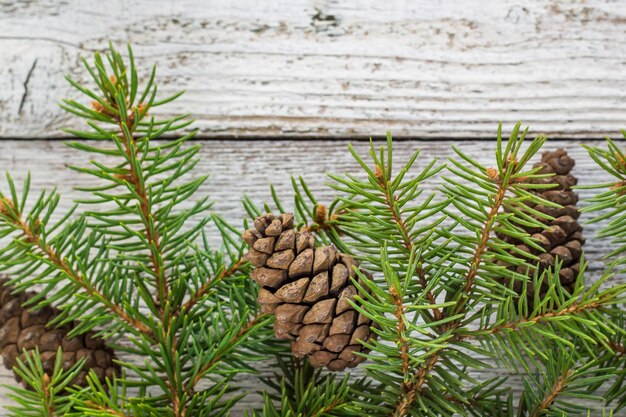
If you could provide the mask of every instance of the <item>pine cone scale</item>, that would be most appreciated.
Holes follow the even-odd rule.
[[[325,271],[316,275],[311,281],[308,285],[308,287],[302,301],[306,303],[314,303],[319,300],[328,295],[329,291],[329,279],[328,272]]]

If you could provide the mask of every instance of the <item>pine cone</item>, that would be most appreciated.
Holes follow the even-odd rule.
[[[58,348],[62,346],[63,356],[63,368],[67,370],[78,361],[85,357],[85,364],[82,371],[72,383],[85,387],[87,372],[92,369],[104,383],[104,378],[119,374],[119,366],[113,362],[115,356],[113,351],[105,346],[104,342],[100,338],[95,338],[91,332],[70,339],[67,335],[73,327],[67,326],[56,328],[46,328],[47,323],[60,313],[52,307],[45,307],[37,311],[30,311],[22,306],[26,301],[35,296],[35,292],[12,294],[12,288],[7,285],[8,279],[0,277],[0,351],[2,355],[4,364],[7,368],[12,369],[17,363],[17,358],[24,349],[30,350],[38,347],[44,371],[51,374],[54,368]]]
[[[338,371],[357,365],[365,359],[353,353],[365,351],[359,341],[367,341],[374,336],[370,331],[371,321],[352,307],[347,300],[353,300],[358,291],[350,279],[356,276],[354,269],[359,263],[351,256],[340,253],[332,246],[315,247],[315,240],[311,233],[294,231],[294,214],[282,214],[277,218],[271,214],[266,214],[254,220],[254,228],[246,231],[243,237],[250,247],[247,258],[255,267],[250,277],[261,285],[258,298],[262,311],[276,315],[274,327],[276,338],[292,340],[292,351],[296,357],[307,357],[313,367],[327,366],[329,370]]]
[[[570,172],[576,163],[563,148],[555,151],[543,153],[541,161],[535,164],[534,168],[541,167],[540,173],[544,174],[551,173],[556,174],[550,177],[531,180],[536,184],[557,184],[554,188],[535,191],[544,199],[560,204],[562,208],[549,207],[542,205],[534,205],[534,209],[555,218],[551,221],[542,220],[549,228],[545,229],[539,228],[521,227],[532,236],[545,251],[544,253],[533,248],[529,248],[517,239],[498,236],[515,245],[522,251],[536,255],[541,259],[538,264],[539,274],[548,267],[552,267],[557,259],[562,262],[559,276],[562,286],[571,293],[579,271],[582,246],[585,241],[582,235],[582,228],[577,220],[580,214],[576,206],[579,197],[571,189],[578,181]],[[527,286],[529,306],[532,307],[532,301],[534,297],[534,286],[532,282]],[[520,294],[524,285],[521,281],[515,281],[513,289]],[[543,298],[548,286],[545,278],[541,285],[540,294]],[[517,271],[521,273],[527,272],[521,268]]]

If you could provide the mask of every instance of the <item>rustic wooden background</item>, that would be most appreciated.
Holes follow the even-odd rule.
[[[289,199],[289,175],[303,175],[321,199],[331,200],[333,194],[324,186],[325,172],[355,172],[358,168],[346,151],[347,142],[353,140],[361,151],[368,145],[360,140],[372,136],[379,139],[388,129],[405,141],[395,143],[400,159],[418,146],[425,158],[450,156],[450,143],[456,143],[477,159],[489,163],[497,121],[503,121],[507,130],[520,119],[536,134],[545,133],[554,138],[549,147],[566,147],[578,162],[574,172],[584,185],[606,179],[588,159],[580,144],[597,141],[607,135],[618,136],[626,115],[626,1],[457,1],[355,0],[351,1],[277,0],[184,0],[180,1],[64,0],[0,1],[0,166],[20,180],[31,170],[35,190],[56,186],[64,194],[64,208],[78,195],[72,188],[87,181],[66,169],[67,165],[81,163],[84,156],[68,150],[62,143],[64,127],[77,127],[77,121],[57,108],[61,98],[74,96],[63,77],[66,73],[85,81],[80,59],[112,42],[119,46],[132,42],[140,67],[157,63],[160,91],[165,94],[184,89],[188,92],[168,111],[193,113],[203,146],[201,169],[212,177],[202,191],[216,201],[214,209],[235,223],[244,216],[240,201],[244,192],[259,202],[269,199],[268,183],[274,183],[281,194]],[[601,268],[600,247],[592,241],[586,246],[594,275]],[[238,405],[236,415],[259,399],[252,394]],[[257,379],[244,379],[241,386],[251,391],[259,388]],[[12,384],[11,373],[0,366],[0,383]],[[0,387],[0,406],[10,403],[6,389]],[[478,376],[482,378],[506,372],[496,369]],[[585,232],[590,238],[598,228],[589,226]],[[512,376],[510,382],[519,390],[519,380]]]
[[[626,5],[623,1],[479,0],[452,1],[400,0],[179,0],[175,1],[133,0],[37,0],[25,1],[0,0],[0,136],[12,138],[59,137],[61,128],[75,123],[56,104],[70,93],[64,74],[84,79],[79,58],[112,42],[121,45],[131,41],[141,64],[158,64],[160,86],[163,93],[186,89],[188,94],[171,109],[194,113],[204,137],[366,137],[392,129],[396,135],[418,138],[491,137],[496,120],[511,123],[521,119],[538,131],[565,138],[600,137],[620,129],[626,112],[624,65],[625,53]]]

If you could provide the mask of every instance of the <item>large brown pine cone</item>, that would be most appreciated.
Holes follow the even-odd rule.
[[[17,363],[17,358],[24,349],[29,350],[38,347],[44,371],[51,374],[54,368],[58,348],[62,347],[63,357],[63,368],[67,370],[78,361],[85,357],[85,364],[82,371],[72,383],[82,386],[86,386],[86,375],[92,368],[102,382],[107,377],[119,374],[119,366],[113,362],[115,357],[114,352],[106,346],[102,340],[94,337],[91,332],[71,339],[67,336],[73,327],[47,328],[47,323],[60,313],[52,307],[46,307],[34,312],[21,306],[29,299],[35,296],[35,292],[12,294],[13,288],[7,285],[8,279],[0,277],[0,351],[2,355],[4,364],[7,368],[12,369]]]
[[[540,179],[534,179],[532,183],[549,184],[557,184],[554,188],[536,191],[536,193],[545,199],[559,204],[563,208],[556,208],[543,205],[535,205],[534,209],[555,218],[551,221],[543,221],[548,227],[548,229],[523,227],[525,231],[531,235],[546,252],[539,251],[533,248],[529,248],[520,241],[512,238],[504,238],[509,242],[517,245],[518,250],[536,255],[540,258],[538,265],[539,273],[555,264],[555,260],[559,259],[563,263],[559,273],[560,283],[571,293],[578,273],[584,240],[581,227],[577,220],[580,214],[576,206],[579,197],[570,188],[577,184],[577,179],[570,173],[576,162],[562,148],[555,151],[543,153],[541,161],[533,166],[542,168],[540,172],[544,174],[551,173],[556,175]],[[534,294],[534,285],[530,282],[528,289],[529,304],[532,308]],[[544,296],[548,288],[546,278],[541,284],[540,295]],[[515,281],[513,289],[520,293],[523,285],[522,281]],[[525,273],[527,272],[520,266],[518,272]]]
[[[326,366],[331,370],[336,371],[355,366],[365,359],[353,353],[364,351],[359,341],[367,341],[374,336],[370,331],[371,321],[352,307],[347,300],[354,300],[357,290],[350,280],[356,277],[354,267],[358,266],[357,261],[349,255],[339,253],[333,246],[316,247],[312,233],[295,231],[293,214],[281,214],[278,218],[271,214],[266,214],[254,220],[254,228],[246,231],[243,237],[250,247],[247,257],[255,267],[250,277],[261,285],[258,298],[263,311],[275,314],[276,318],[274,328],[276,337],[292,340],[292,351],[297,358],[307,356],[312,367]]]

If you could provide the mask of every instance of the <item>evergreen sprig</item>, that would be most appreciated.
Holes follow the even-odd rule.
[[[608,222],[599,232],[598,237],[611,240],[615,248],[606,254],[605,258],[611,260],[614,266],[618,267],[626,263],[626,217],[625,211],[626,203],[626,156],[616,141],[606,138],[607,147],[603,148],[595,146],[585,146],[590,156],[596,163],[600,167],[614,179],[610,182],[589,185],[581,188],[600,190],[600,191],[588,200],[589,204],[582,210],[586,212],[597,213],[590,222]],[[622,131],[622,135],[626,140],[626,131]]]
[[[527,412],[527,416],[536,417],[542,416],[549,417],[558,417],[572,415],[579,415],[585,413],[587,409],[580,400],[597,401],[602,401],[602,397],[588,393],[588,387],[598,382],[603,382],[611,377],[610,369],[597,368],[597,363],[593,362],[581,363],[577,360],[573,351],[565,351],[558,345],[547,351],[548,356],[538,372],[527,374],[523,381],[524,389],[520,409]],[[572,402],[572,399],[578,399],[578,403]]]
[[[73,405],[65,390],[70,389],[72,380],[78,375],[84,364],[84,360],[77,362],[65,370],[60,348],[57,354],[52,374],[45,373],[37,348],[33,351],[24,353],[22,357],[17,359],[17,364],[15,368],[16,375],[26,383],[26,387],[13,386],[9,387],[12,392],[9,396],[16,402],[17,406],[7,406],[11,416],[20,417],[32,416],[55,417],[65,416],[71,411]]]
[[[348,410],[374,416],[408,416],[499,415],[506,416],[562,415],[566,412],[586,414],[586,408],[568,404],[566,397],[609,402],[623,392],[616,384],[623,380],[623,364],[611,363],[605,356],[615,359],[615,353],[624,351],[620,342],[626,333],[623,322],[614,318],[620,314],[626,288],[623,284],[608,286],[614,274],[613,268],[585,288],[586,264],[583,260],[572,292],[564,289],[559,280],[559,262],[542,272],[537,269],[538,258],[509,243],[512,237],[537,250],[543,250],[523,228],[543,228],[552,217],[533,208],[537,205],[559,207],[536,192],[551,187],[542,180],[551,175],[527,165],[547,141],[544,136],[529,141],[518,123],[507,140],[498,129],[492,165],[483,165],[457,147],[446,165],[420,158],[419,150],[407,157],[407,162],[398,168],[393,161],[393,141],[388,134],[386,146],[376,149],[372,142],[366,159],[348,147],[363,173],[329,174],[337,196],[327,209],[316,200],[302,179],[293,181],[295,213],[300,225],[316,231],[321,242],[331,242],[343,252],[354,254],[374,276],[361,275],[354,283],[360,290],[353,307],[376,323],[377,340],[366,343],[368,361],[363,365],[374,392],[352,400]],[[503,363],[528,379],[521,400],[515,404],[511,387],[504,378],[481,383],[468,371],[489,370],[492,362]],[[248,200],[246,206],[251,217],[261,214]],[[273,205],[283,212],[283,205],[272,189]],[[610,397],[592,393],[612,386]],[[521,282],[522,292],[513,291],[514,283]],[[556,374],[558,369],[565,371],[562,382]],[[548,292],[541,294],[542,281]]]
[[[625,153],[618,142],[607,137],[605,147],[584,145],[593,161],[609,175],[612,180],[602,183],[589,185],[581,188],[594,190],[595,194],[587,200],[587,205],[581,210],[594,215],[588,223],[600,223],[602,227],[598,233],[598,238],[609,240],[611,245],[607,245],[610,249],[604,256],[606,263],[605,274],[623,274],[626,261],[626,218],[624,214],[626,206],[626,160]],[[599,363],[613,370],[612,383],[605,393],[606,400],[617,404],[615,409],[623,409],[626,405],[626,387],[624,383],[626,372],[626,348],[624,336],[620,331],[609,336],[606,348],[599,351]],[[607,316],[607,321],[621,328],[626,327],[626,321],[624,317],[624,311],[620,309]],[[626,138],[626,131],[622,131],[622,139]]]
[[[68,77],[68,82],[92,103],[87,105],[75,100],[63,100],[62,108],[86,121],[87,130],[66,130],[81,140],[68,143],[71,148],[89,155],[89,165],[71,169],[92,177],[91,185],[80,189],[85,195],[69,213],[57,213],[60,197],[55,191],[44,192],[33,202],[29,195],[30,177],[21,192],[9,176],[9,193],[0,193],[0,235],[11,240],[0,252],[0,268],[11,270],[12,284],[22,291],[37,285],[44,290],[29,302],[36,308],[52,303],[63,311],[51,326],[78,322],[73,335],[95,330],[119,352],[145,358],[139,363],[120,360],[126,376],[103,386],[92,378],[87,388],[66,393],[72,413],[93,415],[164,416],[225,416],[242,394],[232,396],[234,375],[256,371],[254,364],[274,349],[267,330],[268,317],[258,312],[254,298],[255,290],[245,275],[247,268],[238,230],[210,211],[211,204],[206,197],[198,198],[196,193],[207,177],[193,175],[200,147],[189,143],[196,131],[182,132],[192,123],[186,115],[159,119],[156,110],[176,99],[181,93],[162,99],[158,98],[155,67],[142,86],[131,48],[126,59],[112,45],[106,54],[96,53],[93,62],[83,61],[95,88],[87,87]],[[220,249],[210,248],[205,231],[210,223],[218,230],[224,243]],[[33,386],[41,373],[30,373],[23,378]],[[29,410],[36,412],[34,400]]]

